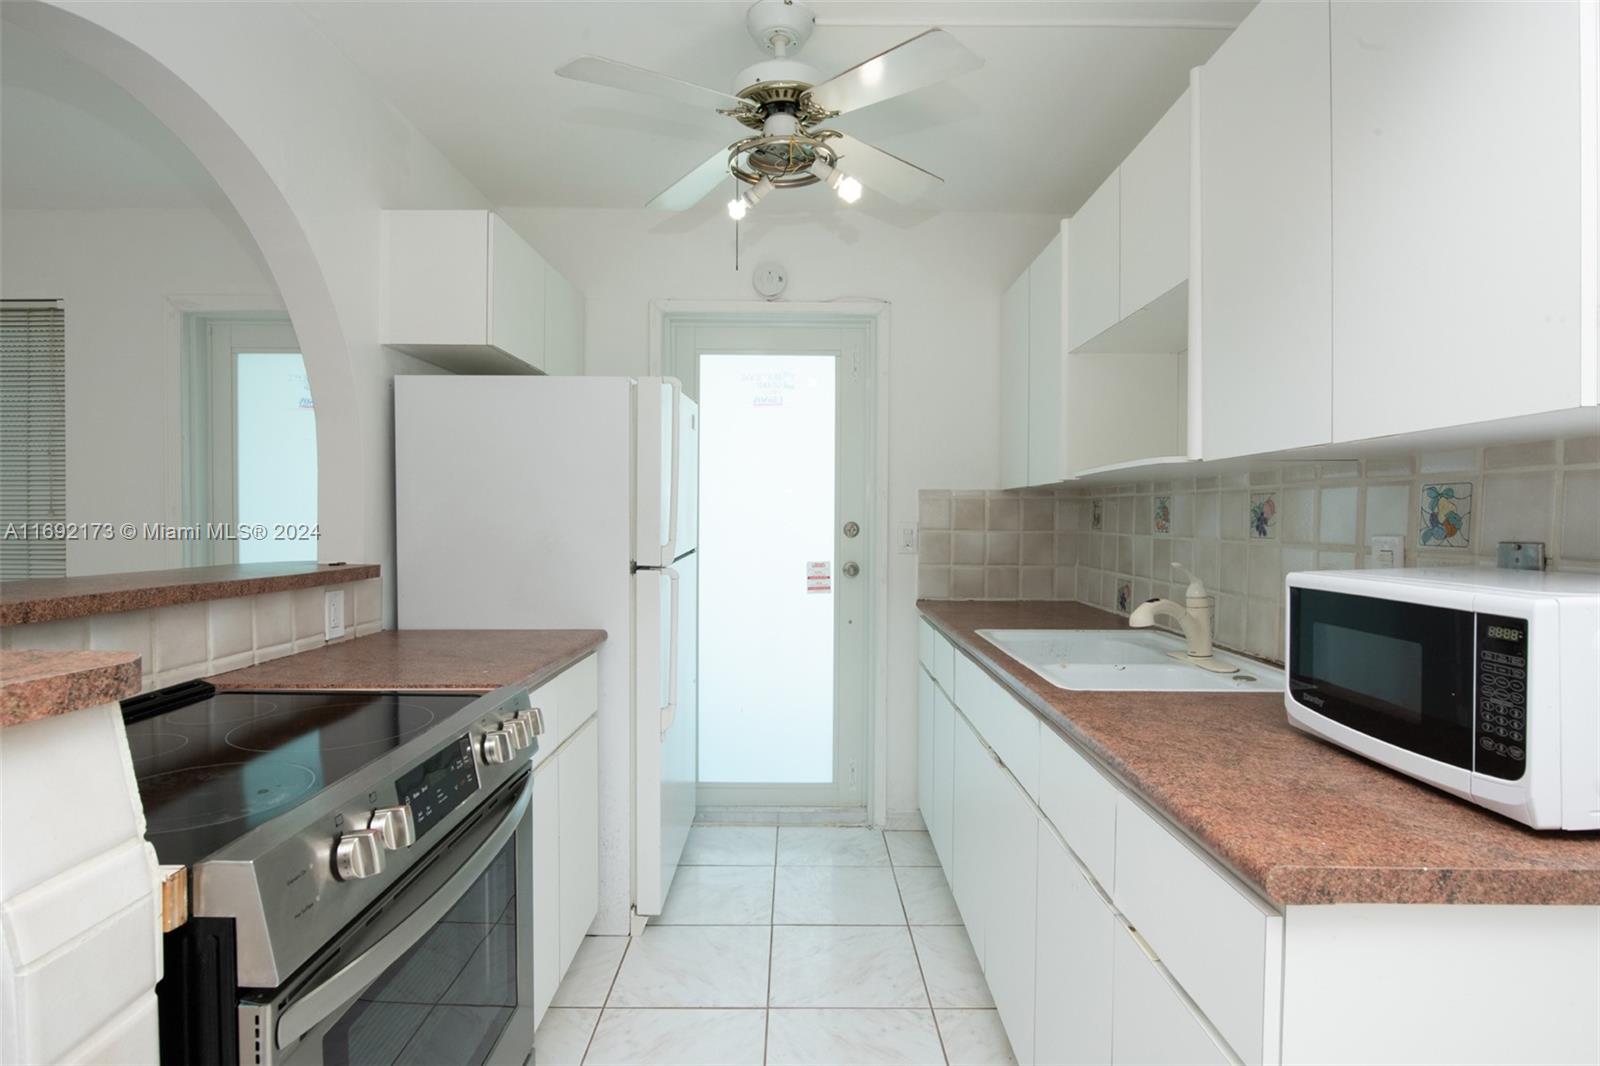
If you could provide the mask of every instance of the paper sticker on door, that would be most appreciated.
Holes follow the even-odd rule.
[[[806,588],[808,593],[831,593],[831,563],[827,561],[807,562],[806,573]]]

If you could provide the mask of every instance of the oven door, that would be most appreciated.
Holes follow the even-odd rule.
[[[1288,695],[1296,705],[1363,735],[1421,757],[1470,772],[1473,762],[1473,711],[1474,613],[1468,610],[1291,585],[1288,621]]]
[[[502,787],[434,848],[433,853],[285,985],[262,996],[241,996],[239,1035],[241,1063],[286,1064],[523,1063],[533,1044],[530,775],[524,775]]]

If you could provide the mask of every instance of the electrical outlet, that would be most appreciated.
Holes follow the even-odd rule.
[[[909,523],[902,523],[898,528],[898,538],[897,549],[900,554],[917,554],[918,548],[917,544],[918,536],[917,525]]]
[[[1369,569],[1388,568],[1398,568],[1404,566],[1403,537],[1399,535],[1374,535],[1371,539],[1371,551],[1367,564]]]
[[[344,589],[330,590],[325,592],[325,639],[331,641],[342,637],[346,634],[345,615],[345,606],[346,598]]]

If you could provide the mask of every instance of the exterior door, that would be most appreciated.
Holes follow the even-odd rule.
[[[867,792],[871,576],[876,532],[871,527],[871,326],[822,320],[754,321],[733,316],[669,320],[663,373],[676,378],[699,404],[699,805],[865,807]]]

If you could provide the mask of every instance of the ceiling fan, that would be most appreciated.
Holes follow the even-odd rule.
[[[804,0],[757,0],[746,13],[747,29],[758,45],[773,56],[741,71],[731,94],[607,58],[583,55],[556,70],[559,76],[713,109],[740,122],[755,133],[722,148],[652,200],[648,207],[681,211],[701,201],[729,173],[748,187],[728,203],[729,216],[737,220],[775,188],[798,188],[825,181],[845,203],[856,203],[866,186],[906,203],[942,183],[942,178],[849,135],[823,126],[831,118],[962,75],[981,66],[982,59],[945,31],[932,28],[825,81],[815,69],[793,57],[812,34],[816,18]]]

